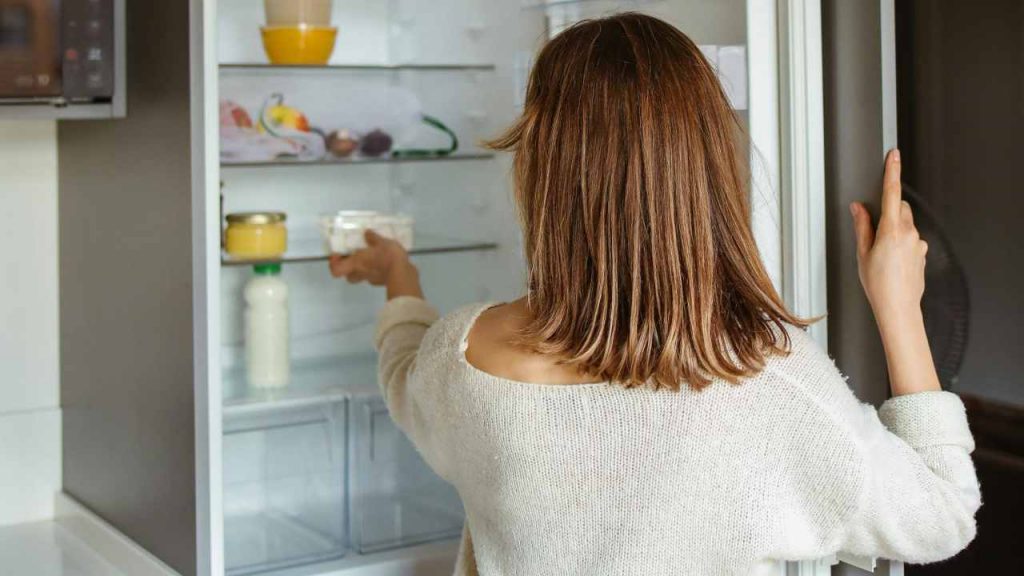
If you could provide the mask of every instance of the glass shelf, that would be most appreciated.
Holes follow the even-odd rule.
[[[223,388],[226,392],[223,399],[223,413],[225,417],[249,416],[335,403],[355,398],[363,398],[380,396],[377,381],[377,357],[369,354],[364,356],[343,357],[294,361],[291,366],[291,376],[289,385],[280,389],[256,389],[248,386],[244,366],[237,366],[224,370],[222,377]]]
[[[447,155],[412,156],[401,156],[359,157],[340,158],[328,156],[318,160],[307,161],[285,158],[267,161],[247,161],[221,160],[221,166],[227,168],[248,168],[261,167],[355,165],[418,162],[435,162],[481,160],[493,159],[496,155],[492,153],[455,153]]]
[[[340,72],[349,71],[457,71],[492,71],[496,68],[494,64],[341,64],[311,65],[278,65],[266,63],[221,63],[218,68],[222,71],[250,72],[255,71],[277,72],[302,71],[336,71]]]
[[[236,258],[226,254],[222,254],[221,266],[249,266],[258,264],[277,263],[304,263],[325,261],[329,258],[321,239],[314,240],[298,240],[290,242],[289,250],[282,258],[250,259]],[[497,250],[498,244],[493,242],[460,240],[440,237],[431,235],[416,234],[414,240],[414,248],[408,252],[412,255],[425,255],[447,253]]]

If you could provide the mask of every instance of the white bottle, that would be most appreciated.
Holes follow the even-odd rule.
[[[281,264],[262,264],[254,267],[255,276],[245,285],[244,296],[247,306],[245,312],[245,339],[248,380],[251,386],[258,388],[277,388],[287,386],[289,379],[289,334],[288,285],[280,278]]]

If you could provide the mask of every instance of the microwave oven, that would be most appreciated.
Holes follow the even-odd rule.
[[[123,116],[124,56],[124,0],[0,0],[0,106],[11,105],[59,109],[74,108],[101,110],[99,116]]]

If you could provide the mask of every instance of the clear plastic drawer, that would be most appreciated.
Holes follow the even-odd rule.
[[[348,544],[346,505],[346,400],[284,410],[262,411],[258,410],[235,414],[226,414],[223,437],[225,537],[225,561],[228,574],[243,574],[333,559],[344,555]]]
[[[362,554],[458,536],[461,532],[464,516],[461,502],[454,488],[436,475],[422,459],[412,444],[391,420],[384,402],[380,398],[354,400],[352,429],[353,446],[351,516],[352,545]]]

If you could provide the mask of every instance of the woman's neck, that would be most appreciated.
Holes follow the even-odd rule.
[[[532,319],[527,299],[523,298],[485,310],[471,328],[468,338],[468,347],[465,354],[468,362],[478,369],[497,377],[528,383],[573,385],[598,382],[601,378],[580,373],[575,366],[566,364],[560,359],[551,355],[538,353],[519,343],[519,338]]]

